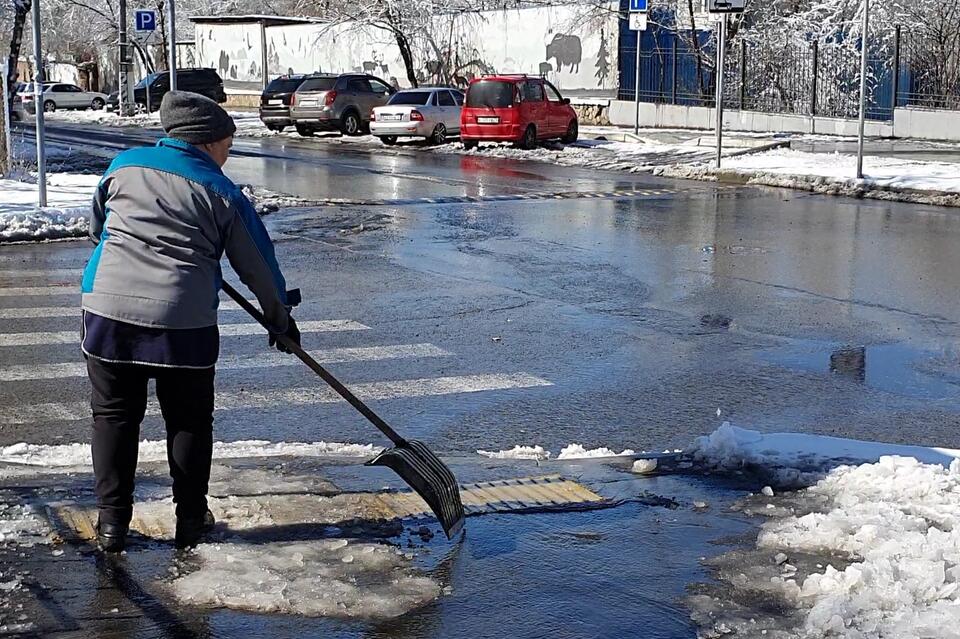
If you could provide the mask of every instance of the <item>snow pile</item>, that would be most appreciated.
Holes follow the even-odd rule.
[[[43,209],[37,207],[38,193],[36,184],[6,179],[0,180],[0,242],[48,239],[82,236],[87,232],[91,198],[100,178],[95,175],[67,174],[51,174],[48,179],[48,207]]]
[[[771,469],[789,469],[812,472],[825,471],[842,463],[874,462],[884,456],[895,455],[915,458],[922,462],[947,466],[956,458],[960,458],[960,451],[951,449],[891,444],[798,433],[763,433],[734,426],[725,421],[718,429],[709,435],[697,439],[690,451],[694,458],[704,466],[724,470],[732,470],[751,467]]]
[[[361,444],[326,442],[301,443],[293,442],[272,442],[261,440],[246,440],[233,442],[214,442],[213,457],[221,459],[234,458],[287,456],[322,457],[372,457],[383,449],[370,444]],[[90,444],[77,443],[56,445],[22,443],[0,448],[0,462],[50,467],[92,466]],[[167,457],[166,440],[142,440],[139,446],[139,462],[165,461]]]
[[[869,156],[865,158],[863,180],[855,180],[856,157],[852,155],[815,153],[785,149],[775,149],[769,151],[726,159],[720,171],[705,163],[657,168],[654,173],[671,177],[702,179],[714,179],[725,176],[740,176],[749,183],[804,189],[822,193],[909,201],[921,203],[960,206],[960,174],[955,163],[910,160],[893,157],[881,157]]]
[[[530,150],[519,149],[507,144],[484,143],[469,151],[464,150],[461,145],[444,145],[431,148],[435,151],[477,157],[500,158],[537,161],[602,170],[614,170],[635,173],[651,171],[655,168],[680,162],[707,161],[712,155],[711,149],[687,144],[669,144],[650,142],[641,143],[583,140],[571,145],[551,144]]]
[[[195,553],[201,568],[173,580],[171,587],[176,598],[183,603],[271,613],[282,613],[343,618],[385,618],[396,617],[436,599],[442,593],[439,584],[432,579],[415,574],[410,567],[410,557],[395,549],[380,544],[362,543],[340,539],[334,540],[256,545],[228,544],[204,544],[197,547]]]
[[[623,456],[635,455],[635,451],[631,449],[626,449],[618,453],[611,449],[605,447],[601,447],[594,449],[587,449],[578,443],[573,443],[563,448],[557,458],[559,460],[584,459]]]
[[[533,446],[525,446],[517,445],[508,450],[492,451],[478,450],[476,451],[480,456],[496,459],[546,460],[550,458],[551,453],[539,445]]]
[[[545,460],[552,458],[552,453],[537,445],[533,446],[517,445],[511,449],[496,451],[476,450],[479,455],[494,459]],[[587,449],[576,442],[561,449],[560,453],[555,459],[560,460],[567,460],[627,456],[635,454],[634,450],[626,449],[619,453],[606,447],[600,447],[593,449]]]
[[[924,464],[912,458],[884,456],[877,463],[836,468],[827,477],[801,494],[801,498],[826,501],[826,509],[801,516],[792,516],[766,524],[757,541],[762,549],[842,557],[853,562],[839,570],[828,564],[821,572],[812,572],[798,584],[794,579],[781,579],[786,600],[809,611],[804,622],[805,636],[828,637],[960,637],[960,461],[954,460],[948,469],[938,465]]]
[[[143,113],[121,118],[117,112],[102,110],[60,110],[53,113],[49,113],[44,116],[45,121],[60,124],[93,124],[116,127],[160,128],[159,112],[154,112],[149,114]]]

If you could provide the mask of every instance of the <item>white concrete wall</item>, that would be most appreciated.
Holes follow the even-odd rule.
[[[449,80],[462,85],[475,76],[493,72],[538,74],[542,73],[566,95],[615,97],[618,79],[618,29],[617,2],[608,2],[607,11],[598,13],[594,2],[435,16],[433,30],[437,36],[436,48],[415,51],[416,73],[419,81],[434,84]],[[266,28],[266,42],[269,74],[366,71],[402,86],[409,86],[406,70],[394,37],[383,29],[315,23]],[[198,24],[195,29],[197,66],[217,68],[229,90],[259,90],[261,83],[260,25],[250,23],[224,25]]]
[[[909,137],[956,141],[960,141],[960,112],[930,109],[910,108],[899,108],[894,110],[894,136],[899,137]]]
[[[856,120],[837,118],[826,118],[797,115],[728,110],[724,114],[724,128],[734,131],[767,132],[792,132],[852,136],[857,135],[858,125]],[[704,107],[646,103],[640,103],[640,126],[664,128],[711,128],[715,126],[715,109]],[[611,102],[609,118],[612,124],[619,126],[633,126],[635,114],[633,102],[616,100]],[[865,128],[868,136],[890,137],[894,136],[894,124],[868,121]]]

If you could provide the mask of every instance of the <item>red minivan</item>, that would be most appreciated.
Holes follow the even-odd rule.
[[[570,100],[562,97],[559,92],[551,83],[540,77],[524,75],[489,75],[471,81],[461,113],[460,138],[465,149],[475,148],[480,141],[510,141],[525,149],[534,148],[540,140],[559,139],[566,144],[576,142],[578,135],[578,121],[576,113],[570,105]]]

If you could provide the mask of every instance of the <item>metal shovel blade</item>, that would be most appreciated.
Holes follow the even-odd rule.
[[[398,474],[427,504],[437,517],[449,540],[464,527],[465,515],[456,478],[447,466],[423,443],[413,440],[407,440],[401,444],[383,452],[365,465],[388,467]]]

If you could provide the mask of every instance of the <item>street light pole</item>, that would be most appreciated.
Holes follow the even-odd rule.
[[[723,102],[724,90],[723,86],[725,58],[725,47],[726,27],[727,13],[721,14],[718,28],[716,71],[715,75],[716,93],[716,169],[721,168],[722,146],[723,116]]]
[[[169,79],[170,91],[177,91],[177,63],[176,40],[176,21],[175,0],[168,0],[169,42]]]
[[[46,155],[45,150],[44,111],[43,79],[44,81],[43,62],[41,50],[41,29],[40,0],[32,0],[32,16],[33,46],[36,71],[34,78],[34,106],[36,114],[36,139],[37,155],[39,207],[47,207]]]
[[[861,46],[860,91],[859,120],[857,164],[857,170],[856,175],[857,179],[863,179],[863,164],[864,142],[866,111],[867,67],[868,43],[869,15],[869,0],[863,0],[863,12]]]

